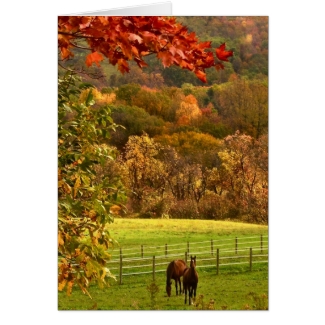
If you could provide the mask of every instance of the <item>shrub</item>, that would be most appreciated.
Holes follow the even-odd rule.
[[[195,202],[189,199],[184,199],[186,200],[178,200],[180,201],[175,200],[172,205],[169,211],[169,214],[171,218],[184,219],[200,219],[199,212],[197,209],[197,206]]]

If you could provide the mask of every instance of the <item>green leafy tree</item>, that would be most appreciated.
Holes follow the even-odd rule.
[[[131,135],[135,135],[140,136],[145,132],[151,137],[156,135],[161,134],[165,122],[159,117],[151,115],[141,108],[133,106],[117,105],[111,105],[112,115],[113,120],[118,124],[124,126],[124,128],[120,127],[115,130],[111,135],[110,143],[122,150]]]
[[[132,100],[132,104],[145,109],[145,111],[152,115],[160,116],[166,120],[172,115],[171,100],[164,92],[154,90],[147,88],[148,89],[143,88],[134,96]]]
[[[139,92],[141,88],[139,84],[131,83],[129,84],[123,85],[119,87],[116,93],[116,95],[118,100],[123,102],[128,105],[132,105],[132,98]]]
[[[224,122],[232,129],[232,134],[238,130],[243,133],[248,134],[256,138],[268,132],[268,88],[266,79],[250,81],[250,80],[239,79],[232,82],[230,82],[215,89],[214,94],[217,109]]]
[[[113,216],[110,212],[110,207],[119,202],[123,197],[123,188],[118,178],[103,174],[99,177],[98,168],[105,165],[107,160],[113,160],[116,154],[114,149],[106,144],[110,134],[110,130],[116,128],[110,116],[110,111],[106,106],[94,108],[95,102],[91,90],[83,102],[79,101],[80,90],[86,86],[78,83],[78,79],[73,73],[69,72],[63,76],[59,76],[58,83],[58,216],[58,246],[59,260],[58,287],[61,292],[65,287],[70,295],[73,285],[77,284],[83,292],[89,294],[87,288],[90,282],[95,281],[100,286],[106,285],[106,276],[114,277],[109,273],[106,263],[110,256],[107,251],[114,243],[106,227],[108,223],[113,222]]]

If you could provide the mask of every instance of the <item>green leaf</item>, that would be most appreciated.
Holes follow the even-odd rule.
[[[86,104],[86,106],[89,106],[94,105],[90,103],[93,102],[93,97],[92,90],[90,90],[87,97],[85,102]]]
[[[64,103],[63,102],[63,106],[66,111],[71,112],[72,112],[71,108],[69,107],[71,106],[69,106]]]

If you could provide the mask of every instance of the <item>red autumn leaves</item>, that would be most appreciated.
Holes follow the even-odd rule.
[[[219,48],[216,49],[216,55],[219,60],[224,61],[225,61],[229,62],[228,57],[233,56],[233,51],[227,51],[225,50],[226,46],[225,43],[224,43],[220,45]],[[217,70],[224,69],[224,65],[222,63],[218,62],[215,65],[215,66]]]
[[[58,45],[62,61],[72,57],[74,48],[83,47],[86,42],[91,53],[86,56],[86,65],[90,66],[94,63],[98,66],[105,57],[123,73],[130,71],[128,61],[134,60],[140,68],[147,65],[143,59],[146,55],[154,53],[161,61],[165,68],[174,65],[194,72],[202,82],[206,82],[206,69],[214,66],[217,70],[225,68],[220,61],[228,61],[228,57],[233,55],[233,51],[226,51],[224,42],[216,51],[216,60],[211,50],[211,42],[199,42],[194,32],[188,33],[187,28],[176,22],[176,17],[141,17],[135,16],[129,17],[105,16],[81,16],[63,16],[58,18]],[[79,40],[84,41],[81,46]]]

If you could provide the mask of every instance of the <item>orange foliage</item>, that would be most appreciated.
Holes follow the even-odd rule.
[[[190,94],[187,96],[186,95],[184,102],[188,104],[197,105],[197,103],[198,105],[197,100],[194,95]]]
[[[177,125],[181,126],[182,125],[189,125],[190,123],[190,118],[186,115],[182,115],[177,121]]]
[[[144,91],[152,92],[156,93],[157,91],[157,89],[153,88],[149,88],[148,86],[144,85],[140,87],[142,88],[140,89],[146,90]]]

